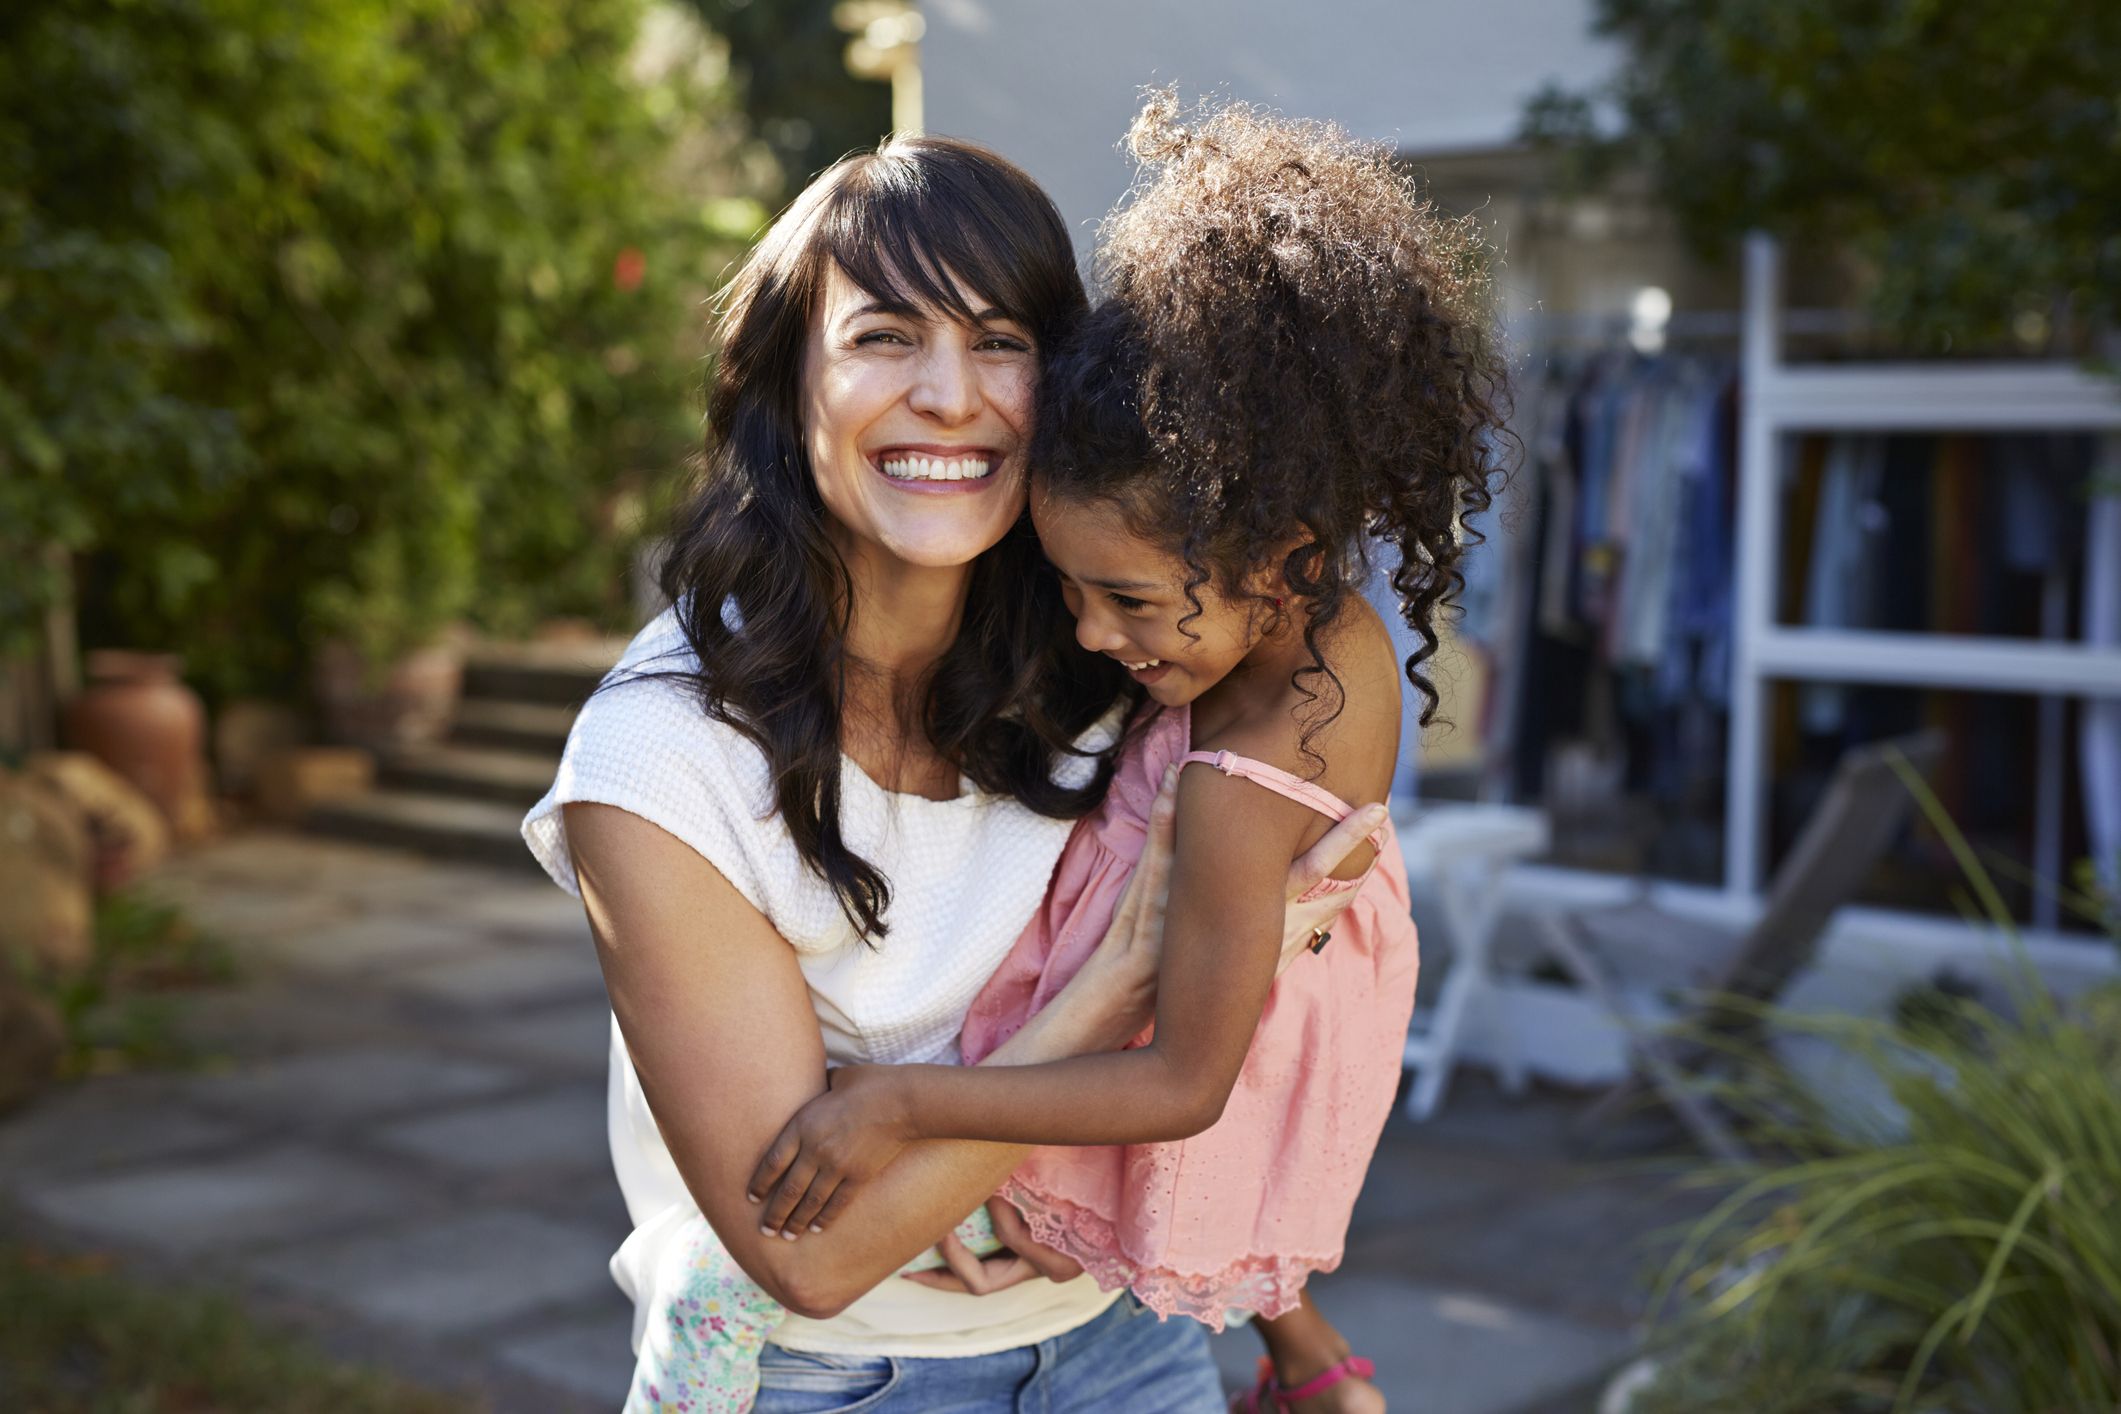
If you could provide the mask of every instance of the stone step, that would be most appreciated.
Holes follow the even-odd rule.
[[[485,698],[467,698],[458,705],[450,744],[543,753],[557,760],[576,712],[575,706],[553,703],[508,701]]]
[[[385,787],[507,804],[526,809],[542,797],[554,778],[559,758],[557,752],[446,744],[403,751],[387,756],[378,765],[378,779]]]
[[[479,862],[541,873],[521,838],[520,823],[525,810],[515,805],[400,789],[380,789],[367,794],[314,808],[303,823],[312,833],[411,850],[427,856]]]
[[[628,641],[621,638],[602,638],[566,643],[481,644],[466,654],[463,689],[465,698],[575,706],[585,699],[620,657]]]

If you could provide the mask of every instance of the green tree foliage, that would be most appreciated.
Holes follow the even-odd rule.
[[[614,612],[623,600],[626,527],[613,521],[632,478],[678,464],[692,436],[699,292],[741,247],[702,216],[720,208],[678,179],[673,154],[718,121],[712,55],[649,72],[637,47],[647,0],[24,0],[0,16],[0,611],[17,624],[50,594],[37,544],[76,552],[91,634],[183,649],[212,690],[287,690],[320,638],[346,635],[383,660],[467,613],[508,628],[541,614]]]
[[[1528,135],[1581,161],[1576,171],[1597,180],[1624,164],[1645,167],[1693,237],[1706,249],[1727,251],[1738,232],[1759,227],[1854,253],[1872,278],[1874,306],[1889,325],[1930,347],[2007,341],[2038,346],[2063,321],[2113,327],[2121,316],[2121,6],[2086,0],[1596,0],[1597,29],[1624,46],[1625,60],[1610,83],[1587,92],[1544,91],[1527,110]]]
[[[732,69],[738,77],[744,113],[776,155],[786,175],[785,196],[791,196],[814,174],[850,151],[874,146],[891,128],[891,98],[889,84],[855,78],[846,68],[844,56],[850,37],[832,19],[837,0],[688,0],[708,26],[729,43]]]

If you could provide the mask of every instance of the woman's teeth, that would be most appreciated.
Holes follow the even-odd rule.
[[[979,480],[990,474],[996,463],[985,456],[961,457],[947,459],[922,456],[892,456],[882,460],[882,470],[893,479],[935,481]]]
[[[1153,659],[1140,662],[1130,662],[1126,660],[1120,660],[1130,671],[1145,671],[1160,665],[1162,660]]]

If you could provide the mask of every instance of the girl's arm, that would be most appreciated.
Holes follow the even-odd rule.
[[[767,1150],[749,1181],[767,1225],[786,1234],[836,1229],[843,1204],[905,1143],[946,1137],[1041,1144],[1147,1143],[1186,1138],[1217,1121],[1249,1049],[1282,953],[1288,862],[1319,819],[1316,811],[1213,770],[1187,772],[1179,785],[1179,811],[1196,825],[1178,831],[1156,1004],[1156,1037],[1141,1048],[1007,1068],[936,1066],[849,1067],[832,1073],[831,1094],[805,1107]],[[1359,811],[1318,843],[1340,861],[1381,819]]]

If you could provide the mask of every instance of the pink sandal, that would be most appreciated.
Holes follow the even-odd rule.
[[[1253,1389],[1237,1397],[1232,1407],[1240,1414],[1266,1414],[1268,1409],[1290,1410],[1293,1402],[1314,1396],[1349,1378],[1371,1379],[1375,1373],[1374,1363],[1366,1358],[1350,1355],[1293,1389],[1283,1389],[1275,1376],[1271,1359],[1262,1355],[1259,1361],[1259,1381]]]

